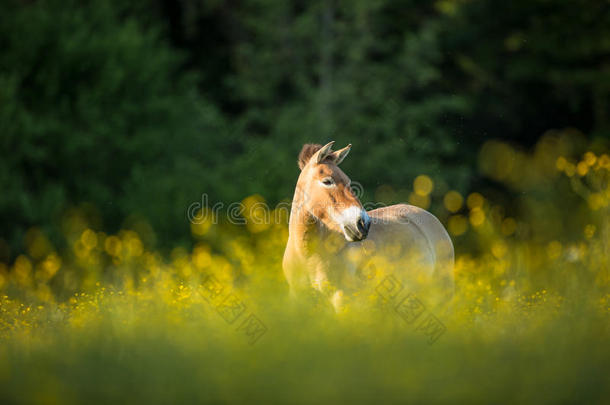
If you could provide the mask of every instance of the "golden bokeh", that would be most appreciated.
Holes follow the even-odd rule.
[[[460,215],[454,215],[449,218],[448,223],[448,229],[451,235],[458,236],[462,235],[467,231],[468,227],[468,221],[464,216]]]
[[[253,233],[258,233],[266,231],[271,225],[272,219],[271,214],[263,197],[257,194],[245,198],[242,202],[243,208],[242,214],[246,220],[246,226],[249,231]]]
[[[413,184],[414,192],[419,196],[425,197],[429,195],[433,191],[434,187],[434,182],[429,176],[425,175],[420,175],[415,178]]]
[[[214,214],[208,207],[204,207],[198,211],[194,217],[190,219],[190,226],[193,236],[198,237],[203,236],[208,233],[213,224],[215,219]]]
[[[443,201],[445,207],[449,212],[454,213],[458,211],[462,208],[463,202],[464,200],[462,196],[459,192],[453,190],[445,194]]]
[[[469,220],[472,226],[474,227],[478,227],[482,225],[485,221],[486,217],[485,214],[481,208],[477,207],[475,207],[470,211]]]
[[[469,209],[481,208],[483,206],[484,202],[485,201],[483,196],[479,193],[475,192],[470,194],[467,198],[467,205]]]
[[[409,196],[409,203],[424,209],[428,209],[431,203],[431,200],[429,195],[423,195],[415,193],[411,193]]]

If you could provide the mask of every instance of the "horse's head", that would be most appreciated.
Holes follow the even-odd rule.
[[[336,151],[332,151],[333,141],[324,146],[311,144],[304,145],[299,156],[299,165],[301,172],[297,184],[297,193],[300,197],[300,208],[305,210],[332,231],[343,233],[346,239],[351,242],[363,240],[367,236],[371,221],[359,200],[352,190],[349,178],[338,166],[349,153],[351,145]]]

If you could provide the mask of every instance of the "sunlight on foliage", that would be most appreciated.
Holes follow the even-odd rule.
[[[530,154],[498,141],[489,141],[480,152],[481,173],[517,191],[516,212],[507,212],[502,199],[483,190],[465,195],[450,189],[436,201],[442,209],[438,213],[456,242],[456,296],[448,307],[437,307],[434,292],[402,290],[393,302],[391,272],[380,257],[374,268],[362,269],[368,288],[348,298],[346,310],[336,315],[327,302],[313,294],[308,302],[291,302],[280,266],[287,235],[286,216],[265,209],[261,195],[246,197],[245,227],[206,217],[189,227],[195,241],[193,248],[175,247],[168,256],[151,249],[137,232],[128,228],[110,236],[96,229],[77,208],[63,218],[67,250],[57,249],[41,229],[33,227],[25,234],[27,249],[11,263],[0,263],[0,390],[4,399],[38,403],[78,403],[95,398],[101,402],[130,399],[137,402],[176,403],[240,401],[311,402],[338,400],[363,402],[375,400],[441,402],[458,399],[476,401],[492,397],[513,402],[543,398],[550,402],[607,398],[610,327],[609,253],[610,159],[607,153],[579,148],[570,137],[562,133],[545,135]],[[426,207],[436,184],[428,175],[416,177],[411,197]],[[376,247],[364,240],[366,254],[375,255]],[[24,392],[21,388],[36,383],[37,391]],[[423,319],[437,322],[433,332]],[[443,381],[443,390],[434,381]]]

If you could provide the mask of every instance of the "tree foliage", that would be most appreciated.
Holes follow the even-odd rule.
[[[425,173],[435,180],[437,194],[452,189],[464,191],[476,180],[476,150],[485,139],[497,137],[528,145],[550,128],[574,127],[602,138],[608,136],[610,13],[605,1],[469,1],[315,1],[243,0],[237,2],[140,0],[133,2],[90,0],[85,2],[46,0],[30,2],[3,0],[0,16],[0,169],[2,240],[18,247],[26,229],[34,225],[56,230],[67,208],[84,203],[96,208],[100,228],[117,228],[125,218],[141,218],[151,223],[162,243],[187,237],[186,208],[206,193],[211,201],[232,202],[257,192],[273,203],[291,196],[298,170],[295,161],[301,143],[334,140],[340,145],[354,143],[352,154],[344,163],[346,172],[364,185],[369,200],[378,186],[386,183],[397,189],[411,189],[414,176]]]

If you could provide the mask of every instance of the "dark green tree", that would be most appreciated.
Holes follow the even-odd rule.
[[[185,212],[189,202],[200,200],[202,190],[221,183],[215,170],[225,159],[222,155],[225,124],[215,108],[197,93],[195,76],[181,72],[183,58],[161,39],[161,30],[150,22],[143,24],[115,3],[103,1],[84,2],[43,0],[34,2],[3,1],[0,17],[0,99],[0,207],[1,237],[19,247],[24,230],[30,226],[47,224],[49,229],[57,231],[60,216],[68,206],[88,202],[96,206],[104,223],[99,225],[110,230],[118,228],[127,216],[137,215],[150,221],[163,241],[189,235]]]
[[[245,184],[240,187],[245,193],[266,190],[273,200],[290,196],[298,170],[294,161],[300,145],[306,142],[322,142],[333,139],[339,144],[354,143],[353,157],[345,162],[346,169],[370,191],[383,183],[409,188],[416,174],[426,173],[449,183],[456,188],[464,188],[469,171],[467,163],[460,154],[459,128],[454,125],[469,108],[467,98],[453,94],[451,83],[445,82],[441,69],[445,59],[440,48],[439,36],[442,32],[437,13],[427,2],[378,2],[356,1],[347,3],[320,1],[295,3],[267,0],[251,0],[243,2],[231,81],[233,95],[245,106],[237,118],[236,132],[243,134],[245,149],[235,160],[237,171],[248,173]]]

